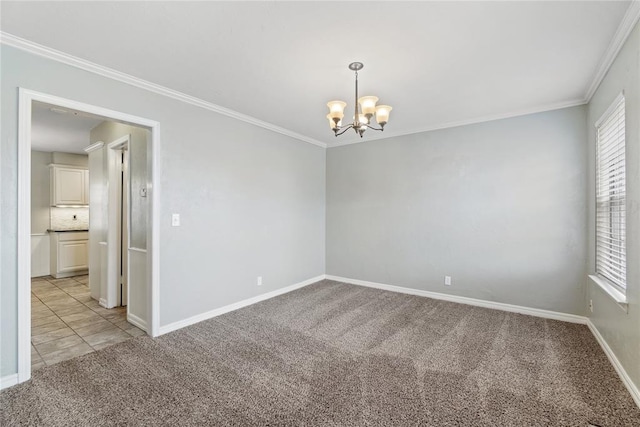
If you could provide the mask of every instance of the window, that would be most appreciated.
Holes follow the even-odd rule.
[[[625,293],[626,287],[626,264],[625,163],[625,99],[621,93],[596,125],[597,132],[596,151],[596,274],[610,283],[618,290]]]

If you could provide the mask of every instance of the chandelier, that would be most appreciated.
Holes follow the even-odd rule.
[[[329,121],[330,126],[336,137],[345,133],[348,129],[352,129],[362,137],[366,129],[370,129],[378,131],[383,131],[385,126],[388,121],[390,112],[392,107],[385,105],[375,105],[378,101],[378,97],[374,96],[364,96],[358,99],[358,72],[365,66],[360,62],[354,62],[349,65],[349,69],[355,72],[355,104],[353,122],[343,127],[342,120],[344,116],[344,109],[347,104],[341,100],[331,101],[327,103],[330,113],[326,116]],[[371,126],[371,120],[374,115],[379,128]]]

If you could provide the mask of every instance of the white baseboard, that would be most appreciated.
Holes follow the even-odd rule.
[[[13,386],[17,384],[18,384],[18,374],[13,374],[0,378],[0,390],[3,389]]]
[[[139,317],[133,314],[129,313],[128,315],[127,313],[127,321],[130,323],[148,333],[147,328],[147,322],[145,321]]]
[[[104,308],[108,308],[107,301],[105,298],[100,298],[99,301],[99,305],[103,307]]]
[[[582,316],[521,306],[453,295],[409,288],[342,277],[326,275],[326,279],[362,286],[395,292],[425,297],[492,309],[534,316],[544,318],[580,324],[587,324],[587,318]]]
[[[613,351],[609,346],[595,326],[589,318],[587,325],[608,358],[625,386],[631,395],[637,406],[640,408],[640,391],[636,385],[635,385],[618,359]]]
[[[160,327],[159,336],[205,320],[257,303],[298,289],[325,279],[325,275],[320,275],[281,289],[276,290],[247,299],[196,315],[189,318],[168,324]]]

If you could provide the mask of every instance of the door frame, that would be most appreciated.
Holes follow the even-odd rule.
[[[128,150],[130,143],[130,133],[115,140],[107,145],[108,191],[108,205],[107,249],[108,253],[107,258],[106,308],[111,308],[118,305],[118,285],[120,281],[120,274],[116,274],[118,262],[122,256],[128,256],[128,244],[126,250],[126,254],[123,254],[122,244],[119,234],[120,229],[123,225],[120,220],[120,212],[122,208],[120,197],[129,197],[126,187],[111,185],[120,179],[121,166],[115,166],[122,164],[118,162],[118,152],[126,147]],[[127,228],[127,242],[130,239],[128,227]],[[126,275],[129,276],[128,266],[127,265]]]
[[[154,337],[159,335],[160,289],[159,237],[160,223],[160,122],[101,107],[19,87],[18,92],[18,216],[17,243],[18,264],[17,272],[18,288],[18,383],[29,380],[31,376],[31,258],[30,242],[31,220],[30,210],[31,206],[31,142],[32,102],[37,101],[101,116],[115,121],[124,122],[147,128],[151,131],[151,163],[152,171],[148,187],[149,207],[149,221],[147,225],[147,242],[151,252],[147,258],[148,309],[147,314],[148,334]]]

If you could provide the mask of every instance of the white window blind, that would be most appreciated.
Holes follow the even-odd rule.
[[[621,95],[609,109],[597,124],[596,201],[596,273],[622,291],[626,291],[626,243],[625,184],[625,98]]]

